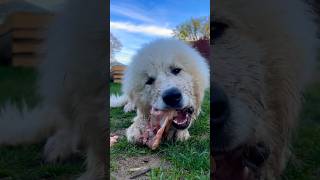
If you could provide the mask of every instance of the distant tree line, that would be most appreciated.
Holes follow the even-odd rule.
[[[209,17],[201,17],[199,18],[192,18],[189,20],[177,26],[173,31],[174,37],[175,37],[181,40],[188,41],[196,41],[201,39],[208,40],[210,39],[210,22]]]

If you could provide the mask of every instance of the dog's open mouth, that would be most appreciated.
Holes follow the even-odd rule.
[[[147,146],[153,150],[159,147],[162,138],[168,136],[168,132],[172,124],[175,128],[179,129],[183,129],[187,128],[190,124],[191,120],[191,115],[193,114],[194,110],[194,109],[190,107],[181,109],[172,109],[160,110],[156,108],[152,107],[150,111],[149,121],[146,125],[145,131],[141,132],[141,136],[139,137],[141,144],[147,145]]]
[[[185,107],[187,108],[179,109],[175,109],[176,113],[174,117],[173,116],[172,125],[177,129],[186,129],[190,124],[193,112],[194,112],[194,108],[192,107]],[[167,111],[173,111],[168,109],[164,110],[160,110],[156,108],[152,107],[150,114],[154,116],[165,116]]]

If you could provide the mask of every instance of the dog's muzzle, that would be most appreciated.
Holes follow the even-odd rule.
[[[162,97],[163,101],[168,108],[179,108],[183,105],[182,104],[183,99],[181,91],[177,88],[174,87],[166,90],[162,93]]]

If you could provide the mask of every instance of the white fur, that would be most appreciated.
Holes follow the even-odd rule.
[[[128,96],[131,103],[135,105],[137,109],[137,114],[132,125],[128,128],[126,133],[128,141],[134,143],[138,143],[140,134],[145,129],[152,106],[153,107],[159,109],[167,109],[162,97],[163,92],[173,87],[177,88],[181,93],[183,98],[182,103],[183,108],[191,106],[195,109],[195,113],[192,115],[192,119],[196,119],[200,111],[205,89],[209,87],[209,68],[206,61],[197,51],[181,41],[173,39],[160,39],[147,44],[137,52],[125,72],[122,89],[122,92]],[[190,136],[188,129],[178,130],[171,128],[169,134],[175,134],[175,137],[169,137],[174,139],[183,141],[188,139]],[[172,68],[182,68],[179,74],[175,75],[171,72]],[[150,84],[146,84],[146,83],[150,77],[155,79],[154,83]]]
[[[103,10],[106,6],[103,1],[95,0],[71,0],[66,3],[65,8],[57,17],[50,30],[46,50],[46,56],[38,69],[40,75],[38,83],[39,91],[42,101],[33,109],[24,108],[21,114],[14,106],[9,104],[2,110],[0,118],[0,145],[7,144],[15,144],[25,142],[33,142],[51,135],[45,146],[46,161],[54,161],[59,158],[63,158],[76,151],[80,143],[84,147],[87,154],[87,171],[80,179],[94,180],[99,179],[104,179],[106,172],[106,148],[109,147],[106,143],[107,131],[106,110],[107,74],[106,70],[107,64],[107,24],[105,11]]]
[[[290,154],[289,145],[291,141],[291,133],[296,125],[301,104],[301,93],[309,81],[313,66],[318,54],[319,43],[317,37],[317,29],[311,9],[303,0],[270,0],[266,1],[252,0],[220,0],[215,2],[211,10],[215,21],[225,23],[228,27],[222,35],[215,40],[211,52],[214,68],[212,81],[226,93],[230,106],[231,115],[224,126],[217,127],[211,133],[219,140],[213,141],[213,147],[217,150],[225,150],[229,151],[237,147],[251,145],[258,142],[263,142],[270,148],[271,153],[261,170],[262,174],[261,179],[278,179],[286,166],[287,161]]]
[[[124,106],[123,110],[124,110],[125,113],[130,112],[135,110],[135,104],[131,101],[130,100],[126,94],[119,95],[117,94],[112,94],[110,97],[110,107],[119,107]]]
[[[18,109],[14,104],[10,103],[6,103],[4,107],[0,111],[0,145],[13,145],[23,143],[30,143],[37,142],[41,140],[52,132],[55,123],[55,119],[59,118],[59,114],[52,109],[45,108],[39,106],[33,109],[28,109],[24,102],[22,106],[22,109]]]
[[[110,97],[110,107],[120,107],[125,105],[128,101],[128,97],[126,95],[122,95],[112,94]]]

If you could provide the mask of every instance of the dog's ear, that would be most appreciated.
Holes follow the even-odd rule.
[[[194,62],[197,63],[192,67],[196,67],[193,70],[193,75],[195,79],[194,82],[194,88],[197,104],[198,107],[199,105],[199,110],[202,103],[203,98],[205,94],[205,90],[210,87],[210,71],[208,63],[204,58],[199,55],[195,58],[198,59]]]

